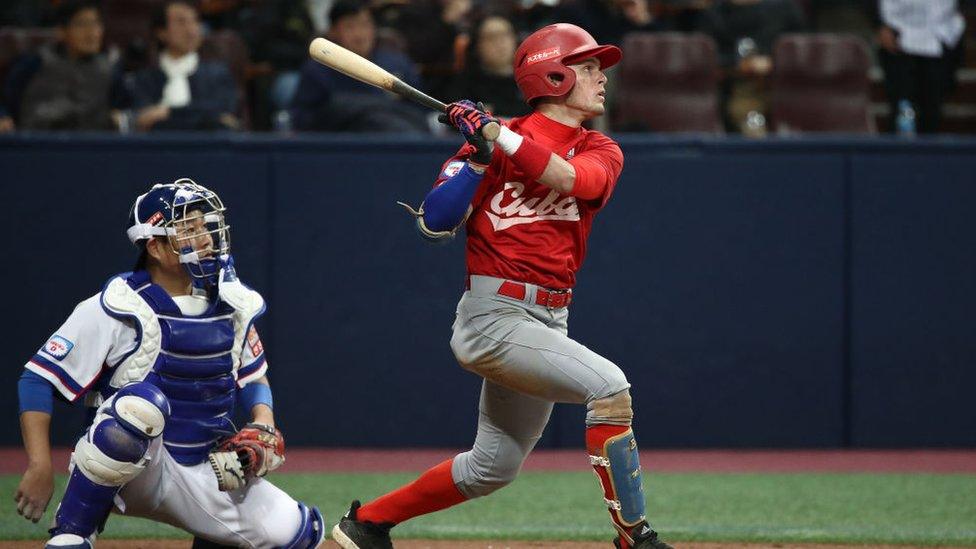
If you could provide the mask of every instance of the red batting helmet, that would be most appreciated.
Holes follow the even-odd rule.
[[[516,82],[526,102],[531,104],[534,99],[541,97],[556,97],[568,94],[576,82],[575,72],[566,66],[594,56],[598,60],[602,69],[606,69],[618,63],[622,57],[622,52],[618,47],[611,45],[599,45],[587,31],[575,25],[562,23],[545,26],[533,33],[522,42],[515,53],[514,68]]]

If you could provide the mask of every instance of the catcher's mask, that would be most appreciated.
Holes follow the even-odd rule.
[[[206,288],[215,286],[220,268],[218,257],[230,254],[230,228],[225,221],[225,208],[220,198],[212,191],[187,178],[181,178],[170,184],[158,184],[136,199],[130,214],[127,234],[131,242],[142,247],[151,238],[166,237],[172,251],[179,256],[179,260],[191,277],[195,287]]]

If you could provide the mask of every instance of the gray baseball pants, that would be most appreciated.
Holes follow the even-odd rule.
[[[629,418],[601,417],[592,403],[629,389],[629,383],[618,366],[567,336],[568,308],[550,309],[535,303],[537,287],[527,283],[525,299],[520,300],[498,295],[503,279],[472,275],[469,288],[459,302],[450,346],[462,367],[484,378],[480,400],[478,429],[473,449],[454,458],[452,474],[456,486],[468,498],[484,496],[510,483],[517,475],[523,462],[543,433],[555,402],[587,404],[587,425],[599,423],[629,423]]]

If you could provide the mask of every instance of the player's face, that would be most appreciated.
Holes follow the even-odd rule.
[[[606,75],[601,71],[599,62],[594,58],[589,58],[578,63],[569,66],[576,74],[576,82],[566,100],[565,105],[571,109],[582,112],[588,119],[605,114],[605,87],[607,80]]]
[[[193,210],[183,219],[174,223],[176,235],[170,238],[174,249],[177,253],[184,250],[197,252],[201,259],[212,256],[214,252],[213,238],[207,227],[203,213],[198,210]]]

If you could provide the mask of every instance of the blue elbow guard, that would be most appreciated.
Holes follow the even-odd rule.
[[[29,370],[25,370],[18,382],[19,411],[22,413],[28,411],[39,411],[51,414],[53,410],[53,388],[49,382],[37,374]]]
[[[409,210],[417,219],[418,229],[425,238],[437,240],[454,235],[467,214],[472,199],[484,175],[476,172],[465,162],[457,173],[429,192],[420,208],[416,210],[403,203],[399,203]]]

